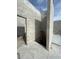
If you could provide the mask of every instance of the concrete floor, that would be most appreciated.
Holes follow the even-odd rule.
[[[17,49],[23,45],[25,44],[25,43],[22,37],[18,37],[17,40]]]
[[[21,37],[17,39],[20,39],[16,41],[19,42],[17,44],[17,48],[18,46],[17,51],[18,55],[17,53],[17,59],[61,59],[61,46],[60,45],[52,44],[52,48],[53,47],[50,52],[48,51],[42,46],[36,42],[30,42],[30,44],[29,45],[25,45],[24,42],[23,42]],[[56,37],[53,39],[58,39]]]

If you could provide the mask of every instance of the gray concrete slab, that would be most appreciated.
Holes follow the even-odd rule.
[[[25,45],[25,43],[22,37],[18,37],[17,40],[17,49],[23,45]]]
[[[23,45],[20,47],[19,47],[17,51],[20,55],[20,59],[60,59],[60,56],[54,55],[56,53],[53,54],[52,52],[48,52],[44,47],[39,44],[35,42],[32,42],[28,45]]]

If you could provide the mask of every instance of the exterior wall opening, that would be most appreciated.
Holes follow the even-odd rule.
[[[17,47],[18,49],[21,45],[22,47],[22,44],[27,44],[26,37],[26,29],[25,24],[26,26],[25,21],[26,19],[24,17],[17,15]]]
[[[43,23],[37,20],[35,20],[35,41],[39,43],[41,45],[46,48],[46,33],[47,32],[43,31],[42,25],[43,26],[42,24]]]

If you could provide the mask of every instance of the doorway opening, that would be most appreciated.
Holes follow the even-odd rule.
[[[37,20],[35,20],[35,41],[37,42],[45,48],[46,48],[46,32],[42,30],[41,26],[41,22]]]
[[[22,45],[23,44],[27,44],[26,35],[26,23],[25,22],[26,18],[20,15],[17,15],[17,47]]]

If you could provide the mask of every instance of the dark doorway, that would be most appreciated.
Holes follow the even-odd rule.
[[[27,41],[26,41],[26,26],[25,26],[26,25],[26,21],[25,21],[25,25],[22,25],[22,23],[21,22],[22,20],[28,20],[24,17],[20,15],[17,15],[18,18],[16,19],[21,21],[17,21],[17,38],[22,37],[22,38],[26,45],[27,44]],[[21,19],[21,20],[20,19]]]
[[[42,45],[42,46],[46,48],[46,34],[43,30],[42,32],[41,23],[41,22],[37,20],[35,20],[35,41]]]
[[[18,26],[17,29],[17,38],[21,36],[22,36],[23,39],[26,45],[26,42],[27,44],[26,39],[25,27]]]

